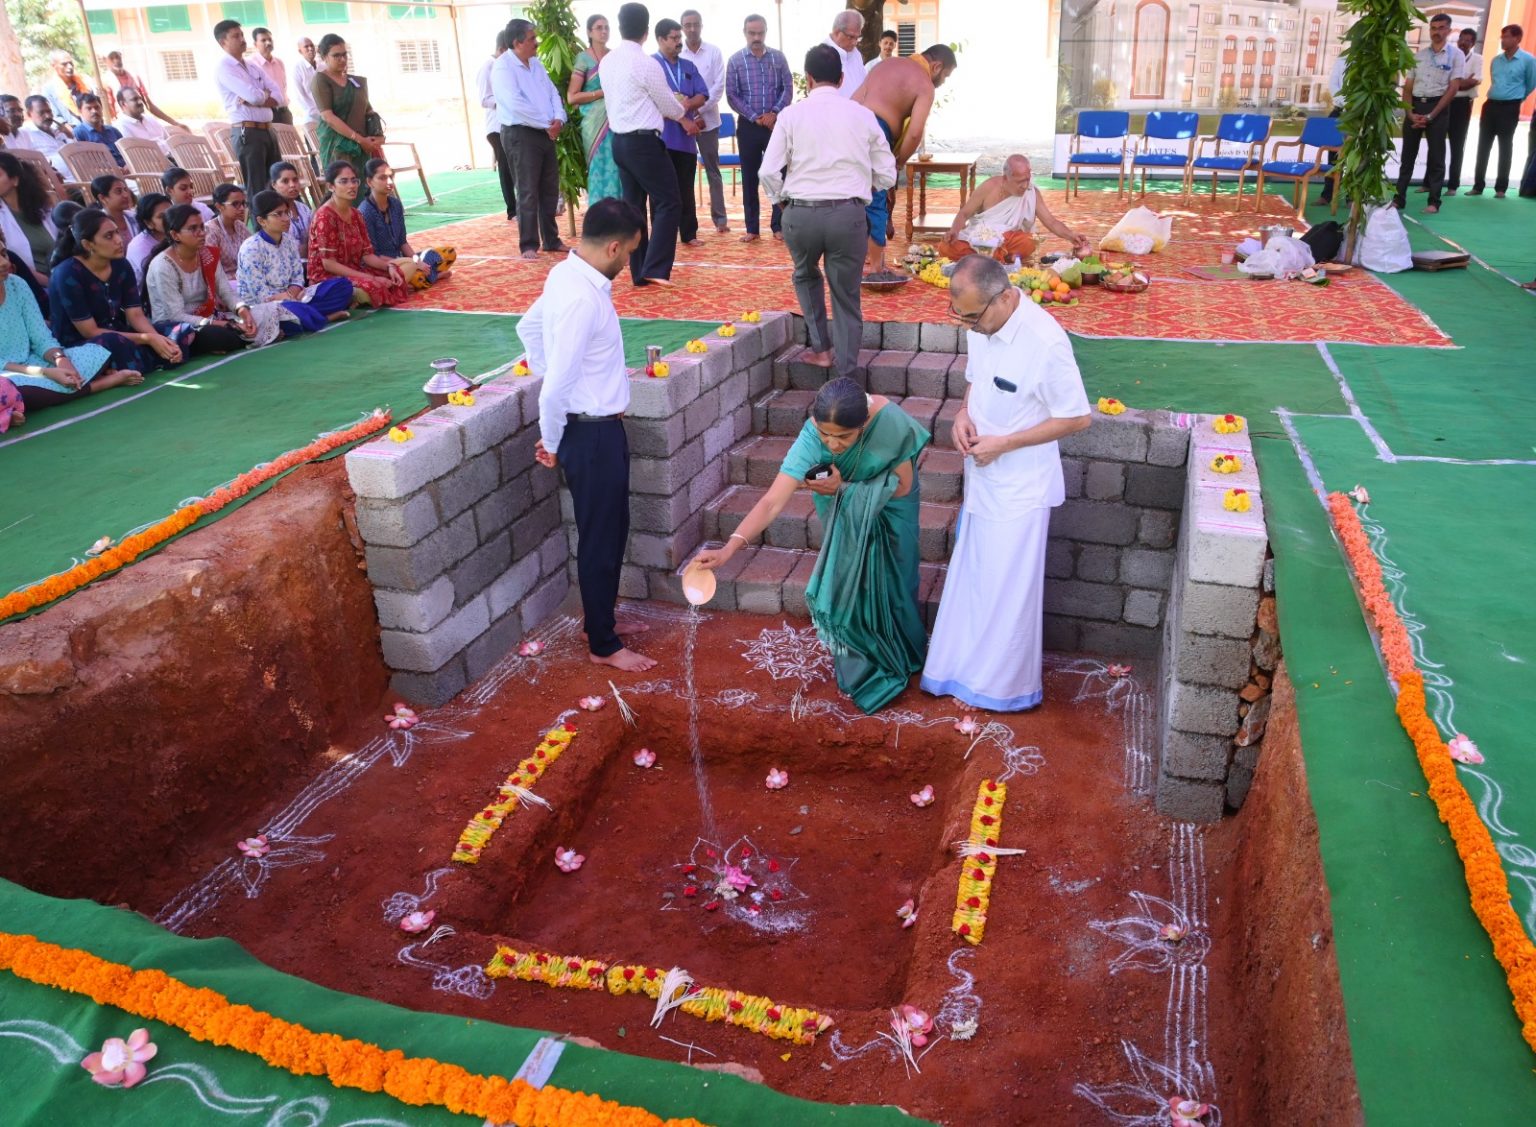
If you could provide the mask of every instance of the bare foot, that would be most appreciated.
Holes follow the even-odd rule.
[[[701,247],[705,245],[703,241],[697,238],[686,241],[684,245],[691,247]]]
[[[522,252],[521,257],[523,260],[532,261],[536,261],[539,256],[538,252],[535,250],[530,250]]]
[[[665,288],[675,288],[675,284],[670,278],[648,277],[643,280],[649,284],[659,286]]]
[[[637,635],[649,631],[649,626],[643,622],[628,620],[621,620],[615,624],[615,633],[621,637]],[[583,638],[588,637],[583,631]]]
[[[830,368],[834,361],[833,354],[830,349],[819,352],[808,350],[799,357],[805,363],[824,368]]]
[[[728,233],[732,230],[728,224],[721,225],[718,225],[715,229],[718,234],[724,234]]]
[[[350,312],[345,310],[341,310],[328,315],[327,322],[339,322],[350,318]]]
[[[135,386],[143,383],[145,377],[140,371],[129,369],[121,369],[102,374],[89,385],[91,393],[107,390],[121,386]]]
[[[649,670],[657,664],[655,660],[644,656],[626,648],[623,648],[610,655],[604,656],[589,654],[589,660],[595,664],[610,666],[628,672],[641,672]]]
[[[741,236],[740,237],[739,241],[743,243],[751,243],[760,240],[760,235],[756,233],[748,233]]]
[[[783,237],[782,232],[778,231],[774,231],[772,234],[772,238],[777,241],[783,242]]]

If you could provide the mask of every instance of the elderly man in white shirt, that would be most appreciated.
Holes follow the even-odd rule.
[[[649,11],[642,3],[625,3],[618,9],[617,18],[621,41],[603,61],[602,81],[615,162],[618,167],[625,200],[644,213],[648,203],[651,221],[630,261],[631,280],[635,286],[657,285],[670,287],[682,210],[676,172],[660,135],[664,119],[676,120],[687,135],[697,136],[700,121],[688,116],[677,96],[672,91],[658,61],[642,47],[649,34]]]
[[[170,134],[165,125],[148,114],[140,91],[132,86],[125,86],[117,91],[116,98],[120,111],[115,123],[125,138],[150,141],[166,151]]]
[[[484,132],[492,151],[508,222],[516,219],[516,190],[511,164],[503,148],[497,105],[491,79],[492,71],[497,60],[508,50],[509,44],[504,28],[496,33],[494,53],[483,62],[476,75],[475,86],[480,103],[484,110]]]
[[[549,271],[543,292],[516,328],[533,372],[544,379],[539,397],[539,438],[534,455],[547,468],[564,467],[578,533],[577,572],[591,662],[633,672],[649,670],[656,662],[627,648],[621,639],[616,610],[621,569],[629,531],[629,450],[622,418],[630,403],[630,388],[619,322],[612,301],[612,282],[640,240],[644,217],[625,201],[606,197],[591,206],[584,215],[581,241],[572,254]]]
[[[556,223],[559,187],[556,141],[568,118],[563,102],[537,55],[537,34],[533,24],[524,19],[513,19],[504,28],[508,48],[492,65],[491,80],[501,132],[503,150],[513,169],[521,255],[526,260],[537,260],[541,246],[547,253],[562,253],[569,249],[560,240]]]
[[[269,186],[270,166],[281,158],[271,132],[274,112],[282,103],[283,98],[260,67],[245,60],[246,43],[244,33],[237,20],[223,20],[214,26],[214,36],[223,53],[215,68],[214,75],[227,118],[233,126],[231,138],[246,192],[251,196]]]
[[[794,264],[794,287],[806,322],[809,351],[803,359],[826,368],[835,364],[838,376],[854,376],[862,335],[860,287],[867,229],[861,218],[874,190],[882,191],[895,183],[897,167],[875,115],[865,107],[840,97],[841,61],[837,48],[824,44],[811,48],[804,59],[809,94],[780,113],[764,155],[760,182],[769,197],[783,206],[783,234]],[[824,298],[823,268],[831,295],[833,314],[830,337]]]
[[[52,105],[46,97],[34,94],[27,97],[25,101],[26,121],[17,132],[16,144],[21,147],[30,148],[47,156],[51,165],[65,178],[71,178],[71,173],[59,153],[63,145],[70,143],[71,139],[55,121]]]
[[[974,254],[961,261],[950,281],[950,313],[967,328],[967,394],[953,429],[955,446],[966,457],[963,509],[920,687],[931,694],[956,697],[974,707],[997,711],[1019,711],[1037,707],[1043,697],[1042,654],[1044,565],[1051,509],[1066,498],[1057,440],[1090,427],[1090,409],[1068,337],[1053,317],[1028,300],[1008,280],[1006,268],[991,258]]]
[[[295,122],[301,126],[309,122],[318,122],[320,115],[313,93],[313,82],[317,72],[314,62],[317,54],[316,46],[310,37],[304,36],[297,41],[297,48],[300,58],[294,65],[292,80],[294,88],[294,102],[298,105],[301,115]]]
[[[851,9],[844,9],[834,19],[831,33],[824,43],[838,51],[842,62],[843,74],[839,89],[841,96],[849,99],[865,81],[867,70],[858,46],[864,27],[864,17],[858,12]]]
[[[696,139],[700,163],[704,168],[709,187],[711,218],[718,234],[728,233],[730,229],[724,199],[724,189],[719,160],[720,102],[724,95],[726,72],[724,58],[719,48],[702,40],[702,17],[698,11],[691,9],[682,12],[680,20],[684,35],[681,57],[693,63],[709,88],[708,101],[698,110],[703,122]]]

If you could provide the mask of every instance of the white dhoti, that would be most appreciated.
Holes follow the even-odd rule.
[[[978,708],[999,711],[1016,711],[1035,707],[1042,701],[1042,628],[1044,565],[1051,508],[1040,506],[1011,519],[991,519],[963,513],[920,686],[934,695],[952,696]]]

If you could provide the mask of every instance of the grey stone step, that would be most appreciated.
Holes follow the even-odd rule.
[[[815,398],[815,392],[807,389],[779,389],[768,393],[753,403],[753,434],[793,438],[798,435],[808,417]],[[891,402],[906,411],[932,433],[934,446],[952,448],[952,422],[962,405],[962,399],[888,395]]]
[[[779,473],[779,469],[794,440],[784,436],[759,435],[747,437],[729,452],[729,483],[738,485],[769,487]],[[934,502],[955,502],[961,499],[964,457],[953,449],[941,449],[931,445],[919,457],[918,466],[922,500]]]
[[[822,529],[809,491],[801,491],[796,494],[765,531],[762,542],[769,546],[788,549],[819,549],[822,542]],[[731,485],[707,504],[704,511],[704,538],[724,541],[737,529],[741,522],[767,491],[764,487],[748,485]],[[958,502],[924,502],[920,504],[919,546],[921,559],[926,562],[943,562],[948,560],[954,544],[955,524],[959,509]]]
[[[968,357],[950,352],[927,352],[864,348],[860,353],[854,377],[874,393],[897,397],[914,396],[937,399],[964,398]],[[797,344],[783,349],[773,359],[774,386],[783,390],[817,390],[832,376],[829,369],[803,362],[805,346]]]

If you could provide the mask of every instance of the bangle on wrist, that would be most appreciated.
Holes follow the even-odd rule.
[[[728,544],[730,540],[740,540],[743,546],[750,546],[748,540],[738,532],[733,532],[728,539]]]

